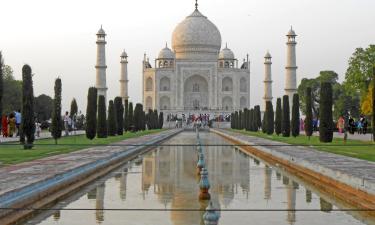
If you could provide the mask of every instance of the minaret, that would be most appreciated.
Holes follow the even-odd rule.
[[[293,95],[298,92],[297,91],[297,68],[298,68],[296,64],[296,47],[297,43],[295,39],[297,35],[296,34],[292,27],[291,28],[287,35],[287,56],[286,73],[285,94],[289,96],[290,106],[291,107],[292,107]]]
[[[121,69],[120,86],[120,95],[124,103],[126,99],[127,100],[129,99],[128,92],[128,81],[129,83],[128,76],[128,68],[127,70],[128,60],[127,61],[128,56],[125,50],[124,50],[120,57],[121,57],[121,62],[120,60],[121,65]]]
[[[103,95],[107,100],[107,89],[108,89],[106,85],[106,68],[107,70],[106,62],[106,58],[105,47],[106,43],[107,43],[105,39],[106,35],[105,31],[103,30],[101,25],[101,27],[97,34],[97,43],[96,41],[97,47],[97,60],[95,68],[96,68],[96,87],[98,91],[98,96]]]
[[[272,77],[272,72],[271,68],[272,64],[272,57],[268,51],[267,53],[264,58],[265,58],[265,62],[264,63],[265,67],[265,71],[264,90],[264,110],[265,112],[266,103],[267,101],[271,101],[273,100],[272,91],[272,82],[273,84]]]

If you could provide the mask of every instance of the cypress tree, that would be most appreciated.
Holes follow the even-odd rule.
[[[120,97],[116,97],[114,101],[114,105],[116,114],[116,119],[117,135],[123,135],[124,127],[124,107],[122,103],[122,98]]]
[[[234,120],[234,113],[231,113],[230,122],[231,129],[234,129],[233,123],[234,124],[233,122]]]
[[[238,119],[239,115],[239,113],[237,110],[235,113],[235,122],[234,126],[235,124],[235,129],[239,129],[239,124],[238,126],[239,122],[239,117]]]
[[[51,131],[51,135],[54,139],[55,140],[55,144],[57,144],[57,140],[61,138],[62,134],[62,124],[63,124],[61,116],[61,99],[62,87],[62,83],[60,77],[55,80],[54,92],[53,109],[52,116]]]
[[[290,137],[290,110],[289,101],[289,97],[288,95],[284,95],[283,97],[283,101],[282,126],[282,133],[283,137]]]
[[[133,112],[134,114],[133,109],[133,104],[134,103],[130,102],[128,108],[128,119],[127,117],[128,128],[129,132],[131,129],[133,132],[134,124],[134,118],[133,114],[134,116]]]
[[[277,101],[276,110],[275,127],[275,133],[279,136],[282,132],[282,111],[281,102],[281,98],[278,98]]]
[[[243,130],[243,114],[242,116],[243,113],[241,109],[238,113],[238,128],[239,130]]]
[[[257,104],[254,108],[254,122],[253,120],[254,131],[256,131],[257,132],[262,125],[262,122],[260,110],[260,106],[258,105]]]
[[[142,126],[141,122],[142,118],[142,113],[141,106],[140,104],[136,104],[136,106],[134,110],[134,121],[133,119],[134,127],[134,131],[138,132],[138,131],[142,130]]]
[[[97,137],[100,138],[107,138],[108,136],[108,128],[106,112],[106,108],[105,97],[102,95],[99,96],[98,105],[98,112],[97,131]]]
[[[159,120],[158,122],[158,111],[156,110],[154,110],[153,115],[153,123],[154,129],[158,129],[159,125],[158,127]]]
[[[73,118],[76,114],[77,116],[78,110],[78,106],[75,98],[73,98],[71,103],[70,110],[70,118],[74,119]]]
[[[254,131],[254,109],[250,109],[249,114],[249,131]]]
[[[321,142],[326,143],[332,142],[333,138],[333,122],[332,107],[333,101],[332,84],[328,82],[323,82],[321,83],[320,100],[320,125],[319,129],[320,139]]]
[[[246,108],[245,107],[244,112],[245,123],[244,127],[246,131],[249,131],[250,129],[250,121],[251,123],[250,118],[251,120],[250,116],[250,113],[248,109]]]
[[[274,132],[274,113],[273,106],[271,101],[267,101],[266,104],[267,117],[266,118],[266,127],[267,133],[268,135],[272,135]]]
[[[311,87],[308,87],[306,90],[306,115],[304,127],[306,136],[310,139],[313,133],[313,120],[312,103],[312,91]]]
[[[163,112],[160,112],[159,117],[159,129],[163,129],[164,119],[164,117]]]
[[[109,101],[108,114],[108,135],[111,136],[116,136],[117,132],[116,117],[116,113],[113,100],[111,100]]]
[[[22,69],[23,84],[22,85],[22,120],[21,125],[22,135],[25,140],[24,145],[24,149],[32,149],[34,140],[35,140],[35,131],[34,108],[34,95],[33,90],[32,71],[30,66],[28,65],[24,65]]]
[[[267,133],[267,107],[266,109],[263,116],[262,125],[261,124],[262,131],[263,133]]]
[[[125,100],[124,111],[124,128],[125,132],[129,131],[129,104],[128,100]]]
[[[3,62],[2,53],[0,50],[0,119],[3,115],[3,101],[4,83],[3,66]],[[0,129],[2,128],[2,124],[0,124]]]
[[[299,136],[300,132],[300,113],[299,100],[299,96],[298,94],[294,94],[293,97],[292,115],[291,128],[292,132],[292,136],[295,137]]]
[[[86,133],[86,137],[91,140],[93,140],[95,138],[97,129],[97,98],[98,100],[97,94],[97,90],[95,87],[91,87],[88,91],[86,117],[86,130],[85,128]]]

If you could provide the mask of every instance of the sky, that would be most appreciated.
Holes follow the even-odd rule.
[[[142,94],[142,59],[145,52],[152,62],[166,43],[171,46],[172,33],[177,24],[194,11],[195,0],[105,0],[63,0],[1,0],[0,17],[1,24],[0,45],[6,64],[13,68],[16,79],[21,79],[21,67],[26,63],[32,67],[34,75],[34,91],[36,96],[43,94],[53,96],[54,80],[59,76],[63,81],[63,110],[69,109],[71,100],[76,97],[80,110],[85,113],[88,88],[95,85],[96,33],[102,24],[107,34],[107,72],[108,98],[119,96],[120,63],[120,54],[125,49],[129,56],[129,94],[132,102],[140,102]],[[264,56],[268,49],[273,57],[273,96],[278,97],[283,96],[286,56],[286,34],[292,25],[297,34],[297,48],[298,80],[315,77],[323,70],[334,70],[340,75],[340,81],[344,80],[349,58],[357,47],[365,47],[375,43],[375,0],[369,0],[215,0],[199,0],[199,10],[218,27],[221,33],[224,47],[226,42],[240,61],[249,53],[251,62],[251,106],[261,104],[263,95],[264,65]]]

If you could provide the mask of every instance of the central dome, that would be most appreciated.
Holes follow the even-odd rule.
[[[218,55],[221,48],[221,36],[220,32],[216,26],[196,9],[193,13],[180,23],[175,29],[173,33],[172,40],[172,46],[176,54],[176,59],[215,59],[216,61]]]

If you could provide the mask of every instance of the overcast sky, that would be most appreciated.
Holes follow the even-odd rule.
[[[0,45],[6,63],[14,69],[16,78],[21,80],[21,67],[26,63],[33,68],[35,95],[46,94],[53,96],[54,79],[61,76],[63,84],[63,110],[68,109],[72,98],[76,98],[81,109],[85,112],[87,89],[95,84],[96,34],[102,23],[107,35],[107,73],[108,95],[111,99],[119,94],[120,64],[120,54],[125,48],[129,56],[129,97],[135,102],[141,101],[141,63],[145,51],[152,61],[167,42],[170,46],[172,33],[177,24],[194,10],[194,0],[109,0],[105,1],[93,0],[88,1],[70,0],[59,1],[55,0],[2,0],[0,10],[0,22],[1,26]],[[249,53],[251,61],[251,105],[261,104],[263,95],[264,55],[268,49],[273,57],[273,86],[274,98],[283,95],[286,54],[286,34],[292,24],[297,36],[297,49],[298,81],[305,77],[314,77],[322,70],[334,70],[344,79],[348,59],[357,47],[365,47],[375,43],[375,0],[199,0],[199,8],[220,30],[224,46],[226,41],[240,61]]]

